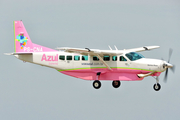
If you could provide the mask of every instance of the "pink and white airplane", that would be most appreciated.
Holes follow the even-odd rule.
[[[14,42],[15,46],[14,51],[16,52],[10,53],[6,53],[6,55],[13,55],[19,59],[23,61],[32,63],[48,67],[53,68],[62,73],[68,75],[86,80],[93,80],[93,87],[98,90],[101,86],[100,80],[111,80],[113,88],[117,88],[121,85],[121,81],[139,81],[144,79],[144,77],[151,76],[155,78],[156,82],[153,87],[155,91],[159,91],[161,87],[159,83],[159,76],[162,72],[166,71],[165,80],[167,79],[168,68],[171,68],[174,72],[174,66],[168,62],[162,60],[145,58],[140,54],[136,52],[139,52],[159,48],[159,46],[147,46],[138,48],[130,49],[118,50],[115,46],[116,50],[112,50],[110,46],[110,50],[104,50],[85,48],[86,49],[65,47],[63,48],[56,48],[56,50],[32,43],[32,42],[22,22],[23,21],[14,21]],[[172,53],[172,50],[170,50],[169,59]]]

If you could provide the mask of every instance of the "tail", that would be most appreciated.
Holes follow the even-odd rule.
[[[24,26],[22,21],[14,21],[14,39],[15,49],[15,53],[26,53],[41,52],[56,52],[56,50],[55,50],[42,46],[32,43],[32,42]]]

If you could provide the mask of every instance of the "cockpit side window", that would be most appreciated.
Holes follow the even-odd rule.
[[[129,52],[131,53],[127,53],[126,56],[127,57],[132,61],[133,61],[140,59],[145,57],[140,54],[135,52]]]

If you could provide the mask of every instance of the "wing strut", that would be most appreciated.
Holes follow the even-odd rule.
[[[110,70],[112,70],[108,65],[99,55],[98,53],[97,56],[100,60],[102,62],[103,62],[104,65]]]
[[[155,73],[157,71],[152,71],[152,72],[145,74],[137,74],[138,77],[141,78],[149,76]]]

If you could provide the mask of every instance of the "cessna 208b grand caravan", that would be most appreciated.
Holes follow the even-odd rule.
[[[168,68],[174,69],[173,65],[163,60],[145,58],[140,54],[136,52],[139,52],[159,48],[159,46],[147,46],[138,48],[122,50],[118,50],[115,46],[116,50],[112,50],[110,46],[110,50],[104,50],[85,48],[86,49],[74,48],[65,47],[63,48],[57,48],[56,50],[32,43],[32,42],[22,22],[23,21],[14,21],[14,40],[15,48],[13,53],[5,53],[8,55],[13,55],[19,59],[23,61],[32,63],[48,67],[53,68],[62,73],[68,75],[78,78],[86,80],[93,80],[93,87],[98,90],[101,86],[100,80],[111,80],[113,88],[117,88],[121,85],[121,81],[138,81],[142,80],[146,77],[151,76],[155,78],[156,82],[153,87],[155,91],[159,91],[161,87],[159,83],[159,76],[162,72],[166,71],[165,80],[167,79]],[[170,50],[170,55],[171,57],[172,50]]]

